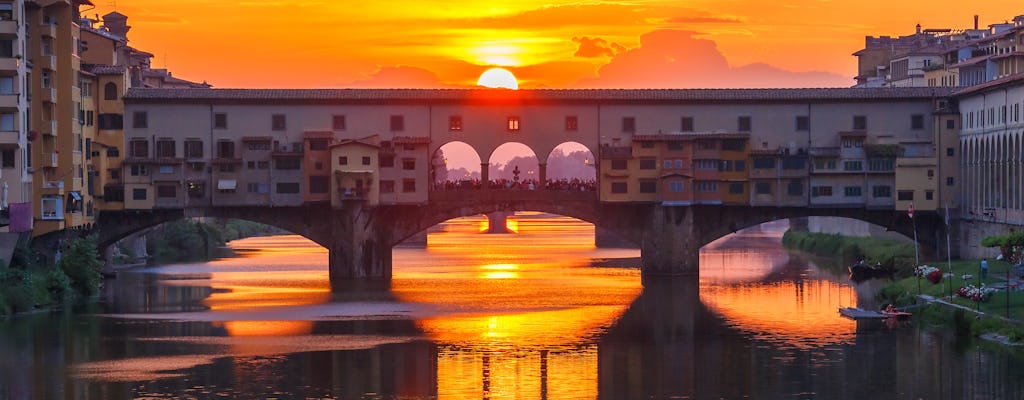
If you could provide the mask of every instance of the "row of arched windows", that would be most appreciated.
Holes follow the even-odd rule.
[[[961,182],[962,204],[966,210],[977,213],[987,213],[987,209],[1002,208],[1017,210],[1024,210],[1024,195],[1021,190],[1024,186],[1024,135],[1021,131],[1014,132],[1001,132],[968,136],[961,139]]]

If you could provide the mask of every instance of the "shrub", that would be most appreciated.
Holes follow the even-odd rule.
[[[70,280],[71,286],[79,293],[86,295],[92,295],[97,293],[100,285],[103,264],[98,253],[95,234],[68,241],[57,266]]]

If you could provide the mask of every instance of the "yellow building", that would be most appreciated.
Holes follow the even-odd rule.
[[[331,174],[333,178],[330,193],[332,207],[344,207],[345,200],[358,200],[365,201],[369,205],[378,205],[380,201],[380,192],[378,160],[380,146],[376,143],[376,137],[341,141],[330,146],[331,154]]]
[[[78,7],[83,4],[92,5],[88,0],[64,0],[26,9],[26,23],[33,28],[27,44],[27,51],[32,73],[30,84],[37,95],[32,98],[29,126],[31,131],[38,131],[37,144],[33,147],[32,156],[37,162],[33,180],[34,204],[38,207],[35,213],[34,236],[62,229],[79,226],[93,222],[93,217],[87,214],[85,208],[92,201],[85,188],[85,139],[79,117],[82,106],[82,95],[79,87],[80,73]]]

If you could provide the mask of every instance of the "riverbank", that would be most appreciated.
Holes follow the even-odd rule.
[[[61,249],[61,255],[55,264],[45,263],[26,243],[17,247],[9,265],[0,266],[0,317],[18,313],[56,306],[76,299],[89,297],[98,293],[102,283],[101,271],[103,264],[98,253],[95,235],[69,240]]]
[[[1024,278],[1012,265],[1001,260],[988,260],[988,272],[983,279],[980,270],[980,260],[961,260],[931,262],[930,266],[938,269],[943,278],[936,284],[924,277],[915,276],[913,269],[913,246],[891,240],[869,237],[851,237],[842,235],[787,231],[783,238],[784,247],[803,251],[822,257],[839,258],[841,263],[848,264],[855,260],[864,259],[870,264],[878,263],[895,268],[892,282],[876,294],[880,304],[892,304],[903,306],[926,303],[925,307],[918,309],[915,313],[920,319],[931,324],[952,327],[958,331],[976,336],[1014,344],[1024,342]],[[984,294],[973,298],[965,297],[957,293],[967,294],[976,289]]]

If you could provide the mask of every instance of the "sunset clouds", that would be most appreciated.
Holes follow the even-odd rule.
[[[974,5],[969,16],[948,12],[959,7],[915,0],[905,2],[801,0],[782,2],[695,0],[636,0],[553,3],[536,0],[509,2],[479,2],[394,0],[374,2],[303,0],[249,0],[234,2],[135,0],[118,4],[118,11],[129,16],[130,45],[155,54],[154,67],[170,69],[184,79],[207,81],[219,87],[470,87],[488,66],[503,66],[516,74],[522,88],[625,87],[710,87],[849,86],[856,69],[856,60],[850,54],[862,47],[865,35],[900,35],[912,33],[917,22],[928,28],[961,28],[970,25],[973,13],[980,13],[983,25],[1012,18],[1018,3],[999,0]],[[82,13],[89,17],[111,11],[109,3],[97,2],[98,8]]]

